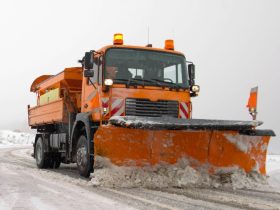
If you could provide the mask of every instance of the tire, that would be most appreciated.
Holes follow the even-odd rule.
[[[40,136],[37,141],[36,143],[35,150],[35,155],[37,167],[41,169],[44,168],[48,168],[49,164],[48,157],[47,159],[47,154],[43,151],[45,151],[45,146],[43,142],[43,138]]]
[[[90,176],[91,168],[90,157],[88,153],[88,148],[87,139],[86,137],[82,135],[81,137],[80,135],[77,146],[77,150],[76,157],[78,170],[80,175],[84,177],[88,177]]]

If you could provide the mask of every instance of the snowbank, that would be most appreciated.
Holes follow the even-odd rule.
[[[13,146],[28,145],[32,145],[33,141],[34,143],[35,135],[33,134],[20,132],[7,130],[0,130],[0,148]]]
[[[272,172],[280,170],[280,155],[268,155],[267,157],[266,166],[266,170],[268,174],[272,173]]]
[[[269,184],[274,191],[280,192],[280,155],[268,155],[267,160],[267,170],[268,180]]]
[[[159,165],[152,167],[146,167],[142,168],[134,167],[120,167],[113,165],[106,159],[99,157],[96,160],[96,168],[91,181],[93,185],[114,188],[124,187],[127,188],[139,187],[156,188],[163,188],[172,187],[185,188],[194,186],[199,187],[214,187],[212,188],[227,187],[237,189],[245,188],[250,189],[263,188],[264,186],[269,187],[266,178],[255,172],[248,174],[241,170],[237,169],[228,173],[209,175],[194,169],[195,168],[190,167],[188,161],[182,158],[176,165]]]

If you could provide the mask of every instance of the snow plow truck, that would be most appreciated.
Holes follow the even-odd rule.
[[[191,98],[198,96],[199,86],[195,84],[195,64],[187,61],[183,53],[174,50],[174,40],[166,40],[163,48],[155,48],[150,44],[143,46],[137,46],[123,45],[123,34],[114,34],[113,45],[105,46],[99,50],[86,52],[81,62],[81,67],[66,68],[56,75],[43,75],[35,79],[31,86],[30,91],[37,94],[37,105],[33,107],[28,106],[28,121],[31,128],[37,130],[34,146],[34,155],[38,168],[58,168],[61,163],[76,163],[80,176],[88,177],[94,169],[94,163],[97,156],[106,158],[116,165],[141,167],[162,164],[175,164],[182,159],[186,158],[192,167],[202,170],[210,174],[218,173],[236,168],[243,169],[246,173],[256,171],[265,176],[266,153],[270,137],[275,135],[272,130],[260,130],[255,128],[263,123],[255,120],[247,121],[192,119],[192,105]],[[255,96],[248,105],[252,115],[256,114]]]

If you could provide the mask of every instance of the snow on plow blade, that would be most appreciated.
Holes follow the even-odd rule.
[[[187,159],[192,167],[212,173],[217,173],[228,172],[233,169],[239,168],[243,169],[248,173],[252,171],[256,171],[264,175],[266,174],[265,167],[267,147],[271,136],[276,136],[272,130],[255,130],[254,127],[263,124],[257,121],[234,121],[216,120],[180,119],[168,118],[136,117],[128,116],[126,117],[114,117],[110,119],[108,125],[100,126],[96,132],[94,138],[95,155],[106,157],[110,159],[112,163],[121,166],[144,166],[160,164],[174,164],[183,159]]]

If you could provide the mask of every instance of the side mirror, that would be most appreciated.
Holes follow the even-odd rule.
[[[85,69],[84,72],[84,77],[88,77],[87,78],[95,76],[94,75],[94,71],[90,69]]]
[[[195,84],[195,65],[193,64],[189,64],[188,67],[189,80],[190,86],[196,85]]]
[[[86,70],[92,69],[93,67],[93,63],[92,52],[86,52],[83,60],[83,65]]]

